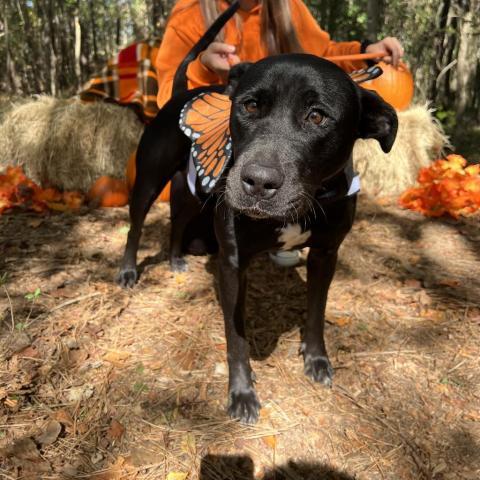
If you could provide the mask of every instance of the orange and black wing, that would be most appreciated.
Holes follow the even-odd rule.
[[[375,65],[367,68],[351,72],[350,76],[352,80],[359,84],[367,81],[372,80],[382,75],[383,71],[380,67]]]
[[[210,193],[227,166],[231,156],[231,143],[229,126],[231,102],[228,96],[213,92],[205,92],[185,104],[180,116],[180,128],[192,141],[191,153],[201,189],[206,193]]]

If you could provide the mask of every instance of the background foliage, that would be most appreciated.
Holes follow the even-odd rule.
[[[46,93],[60,95],[72,94],[121,47],[136,40],[161,33],[174,0],[2,0],[0,10],[0,89],[11,94]],[[439,111],[438,116],[453,125],[466,118],[480,121],[480,0],[305,0],[322,27],[338,40],[380,38],[386,35],[395,35],[401,39],[406,48],[406,59],[415,73],[418,100],[432,102]]]

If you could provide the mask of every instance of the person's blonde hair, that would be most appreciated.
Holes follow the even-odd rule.
[[[261,15],[261,39],[270,55],[282,53],[286,53],[301,52],[302,50],[291,20],[290,9],[290,0],[259,0],[262,6]],[[207,29],[220,14],[218,0],[199,0],[199,1]],[[223,30],[218,37],[223,41]],[[227,0],[230,4],[232,0]]]

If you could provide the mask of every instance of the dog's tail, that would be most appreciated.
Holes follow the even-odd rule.
[[[188,89],[186,73],[189,63],[194,60],[202,51],[206,49],[230,18],[235,14],[239,7],[239,1],[235,0],[213,23],[209,28],[192,48],[180,64],[175,74],[172,89],[172,96],[185,91]]]

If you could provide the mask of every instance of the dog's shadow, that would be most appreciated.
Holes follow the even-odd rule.
[[[290,267],[286,268],[275,265],[266,253],[254,257],[247,270],[248,286],[246,302],[246,330],[251,349],[250,354],[253,360],[264,360],[270,356],[275,349],[282,334],[303,326],[306,316],[307,303],[306,296],[306,283],[300,276],[297,268]],[[160,230],[160,247],[157,254],[145,257],[137,267],[140,278],[148,267],[168,261],[169,243],[169,221],[161,221],[144,228],[143,241],[146,245],[157,248]],[[206,270],[213,275],[217,300],[219,304],[217,257],[215,254],[207,256]],[[187,260],[193,258],[187,255]]]
[[[256,479],[267,480],[288,480],[293,479],[316,480],[354,480],[354,478],[345,472],[340,471],[328,465],[319,463],[296,462],[291,461],[284,465],[278,465],[271,469],[266,470],[261,477],[254,474],[254,464],[252,458],[246,455],[219,456],[210,454],[205,456],[201,462],[199,480],[252,480]]]
[[[250,355],[253,360],[264,360],[270,356],[275,349],[282,334],[292,331],[298,327],[302,328],[305,321],[307,308],[306,283],[301,277],[297,269],[292,267],[286,268],[275,265],[266,253],[254,258],[247,270],[248,285],[245,311],[246,323],[246,333],[251,348]],[[206,266],[207,270],[214,275],[217,299],[219,301],[217,266],[216,256],[210,256]]]
[[[161,218],[160,220],[151,224],[146,224],[143,229],[142,238],[142,245],[153,247],[157,252],[156,254],[147,256],[137,265],[138,278],[140,279],[147,268],[159,264],[163,262],[168,261],[169,255],[170,231],[170,220],[167,218]]]

